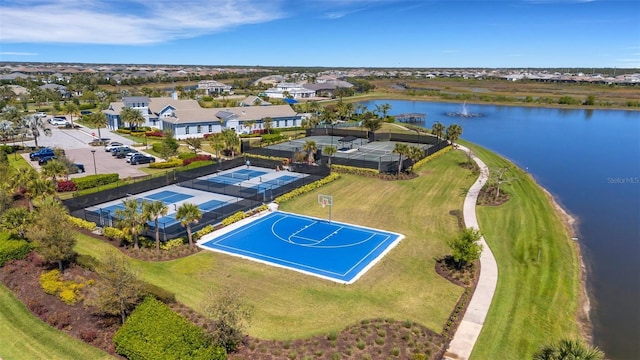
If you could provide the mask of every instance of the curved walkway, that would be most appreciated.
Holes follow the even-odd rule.
[[[446,359],[468,359],[479,336],[490,307],[496,288],[498,276],[497,262],[485,240],[482,236],[480,242],[483,248],[480,259],[481,267],[478,283],[464,316],[454,336],[444,357]],[[472,154],[472,158],[480,168],[480,175],[476,182],[470,188],[466,196],[463,207],[463,216],[466,227],[474,228],[479,230],[475,209],[479,193],[489,177],[489,170],[484,162]],[[469,152],[468,148],[458,145],[462,151]]]

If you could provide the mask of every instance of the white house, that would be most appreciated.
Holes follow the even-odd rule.
[[[268,89],[263,93],[270,98],[287,98],[288,96],[294,99],[307,98],[314,97],[317,93],[313,90],[307,89],[300,85],[296,83],[284,83],[279,83],[276,87]]]
[[[205,90],[207,95],[216,94],[233,94],[232,86],[213,80],[204,80],[197,83],[197,89],[201,90]]]
[[[125,106],[133,108],[142,112],[146,119],[145,126],[150,126],[164,131],[171,130],[177,139],[184,139],[192,137],[202,137],[206,134],[218,133],[227,128],[232,129],[239,134],[255,132],[265,129],[265,120],[270,119],[272,128],[279,128],[298,127],[302,126],[302,117],[288,105],[243,106],[223,109],[219,108],[202,108],[196,100],[181,100],[170,98],[125,97],[122,102],[111,103],[109,108],[103,112],[107,115],[109,129],[116,130],[129,124],[124,124],[120,117],[120,113]]]

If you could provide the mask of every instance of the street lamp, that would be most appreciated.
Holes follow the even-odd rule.
[[[93,159],[94,169],[94,174],[97,175],[97,170],[95,156],[96,151],[97,150],[93,149],[91,151]]]

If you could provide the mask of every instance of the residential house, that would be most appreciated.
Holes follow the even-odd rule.
[[[197,83],[197,90],[204,90],[207,95],[218,94],[233,94],[232,86],[213,80],[204,80]]]
[[[265,96],[272,98],[291,98],[295,99],[306,98],[310,98],[316,96],[316,91],[308,89],[296,83],[287,83],[283,82],[276,85],[276,87],[268,89],[264,92]]]

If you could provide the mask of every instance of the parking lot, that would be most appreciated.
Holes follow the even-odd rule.
[[[93,133],[97,139],[97,130],[83,127],[76,129],[71,129],[59,128],[48,125],[51,129],[51,136],[41,136],[38,140],[38,145],[41,146],[64,149],[67,157],[75,163],[83,164],[86,172],[83,174],[70,174],[70,178],[97,173],[118,173],[120,178],[135,177],[147,175],[138,168],[148,165],[131,165],[124,159],[118,159],[112,156],[110,152],[106,152],[102,146],[92,146],[88,144],[94,139]],[[123,137],[113,133],[106,129],[101,129],[101,134],[102,138],[108,138],[112,141],[117,141],[131,146],[132,141]],[[21,155],[36,169],[39,170],[40,166],[37,161],[30,161],[28,152]],[[35,142],[32,140],[24,143],[28,146],[35,146]],[[144,153],[144,148],[138,150]]]

